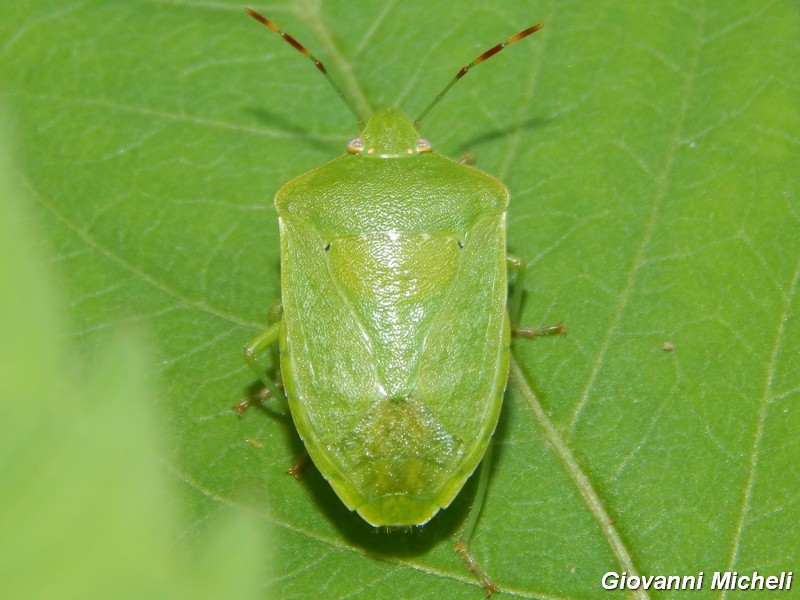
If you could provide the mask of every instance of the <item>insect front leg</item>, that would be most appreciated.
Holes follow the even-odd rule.
[[[523,327],[519,325],[524,289],[524,284],[527,268],[526,264],[520,257],[509,254],[507,257],[507,268],[515,273],[515,278],[511,293],[509,297],[509,312],[511,323],[511,332],[514,336],[526,338],[531,338],[549,335],[566,333],[562,322],[560,322],[540,327]]]

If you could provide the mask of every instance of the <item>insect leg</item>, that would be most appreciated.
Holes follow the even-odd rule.
[[[260,399],[265,400],[270,397],[281,398],[282,394],[279,390],[277,384],[268,376],[266,371],[258,361],[258,357],[276,346],[279,340],[281,321],[279,321],[270,325],[244,347],[244,360],[265,385],[265,391]],[[273,363],[273,367],[277,368],[277,363]]]
[[[469,546],[480,515],[488,486],[494,440],[490,440],[480,466],[478,485],[474,501],[466,524],[455,545],[455,549],[469,569],[477,576],[484,588],[487,596],[489,596],[498,589],[486,572],[478,563],[470,551]]]
[[[512,291],[509,298],[509,311],[511,322],[511,331],[512,335],[525,338],[531,338],[548,335],[557,334],[565,334],[564,324],[560,322],[540,327],[523,327],[518,325],[521,313],[525,277],[527,269],[525,262],[519,257],[514,255],[507,255],[507,262],[508,269],[516,273]]]
[[[506,258],[508,271],[512,271],[516,274],[511,293],[509,297],[509,312],[512,325],[516,325],[519,321],[522,304],[522,299],[524,291],[524,284],[527,267],[524,261],[519,256],[509,254]]]
[[[459,160],[458,162],[464,165],[468,165],[469,166],[474,165],[476,161],[474,156],[469,152],[465,152]]]
[[[300,480],[302,477],[303,472],[306,466],[310,459],[310,456],[307,451],[303,451],[296,459],[293,464],[288,467],[286,472],[294,477],[295,479]]]

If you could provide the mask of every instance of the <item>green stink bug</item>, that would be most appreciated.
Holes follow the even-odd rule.
[[[368,118],[359,136],[348,143],[346,154],[285,184],[275,195],[281,242],[281,309],[268,328],[245,347],[245,359],[267,386],[264,397],[283,394],[257,362],[258,355],[279,345],[280,379],[294,422],[310,457],[344,504],[373,526],[421,526],[452,502],[486,454],[498,420],[508,375],[511,321],[519,312],[519,293],[508,306],[507,268],[517,269],[517,292],[521,291],[524,263],[506,255],[505,214],[510,194],[500,181],[472,167],[437,154],[417,132],[420,121],[470,68],[541,28],[537,24],[486,51],[461,70],[415,121],[394,108],[381,109]],[[362,124],[362,120],[321,64],[305,47],[264,17],[247,8],[246,12],[312,60]],[[469,554],[464,543],[458,551],[490,592],[494,588]],[[542,329],[514,329],[515,333],[528,337],[560,331],[560,325]],[[463,537],[468,541],[478,512],[474,512]]]

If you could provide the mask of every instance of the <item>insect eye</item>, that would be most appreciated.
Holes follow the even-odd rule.
[[[351,154],[357,154],[363,151],[365,147],[364,141],[360,137],[356,137],[349,141],[346,147],[347,152]]]
[[[417,153],[424,153],[432,151],[432,146],[430,142],[422,138],[419,138],[416,143],[416,149],[415,147]]]

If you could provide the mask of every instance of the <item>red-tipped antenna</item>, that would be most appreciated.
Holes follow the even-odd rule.
[[[421,121],[428,113],[443,97],[457,81],[467,73],[471,68],[495,55],[507,46],[517,42],[541,29],[544,24],[536,24],[516,34],[504,42],[493,47],[480,55],[470,63],[462,68],[448,84],[422,112],[415,121],[415,127],[418,128]]]
[[[328,73],[322,62],[312,55],[307,48],[290,35],[284,32],[274,23],[250,8],[245,8],[245,12],[253,18],[264,25],[272,31],[278,34],[289,44],[299,52],[310,59],[316,67],[325,77],[336,92],[356,118],[359,127],[363,127],[364,122],[352,104],[333,80]]]

